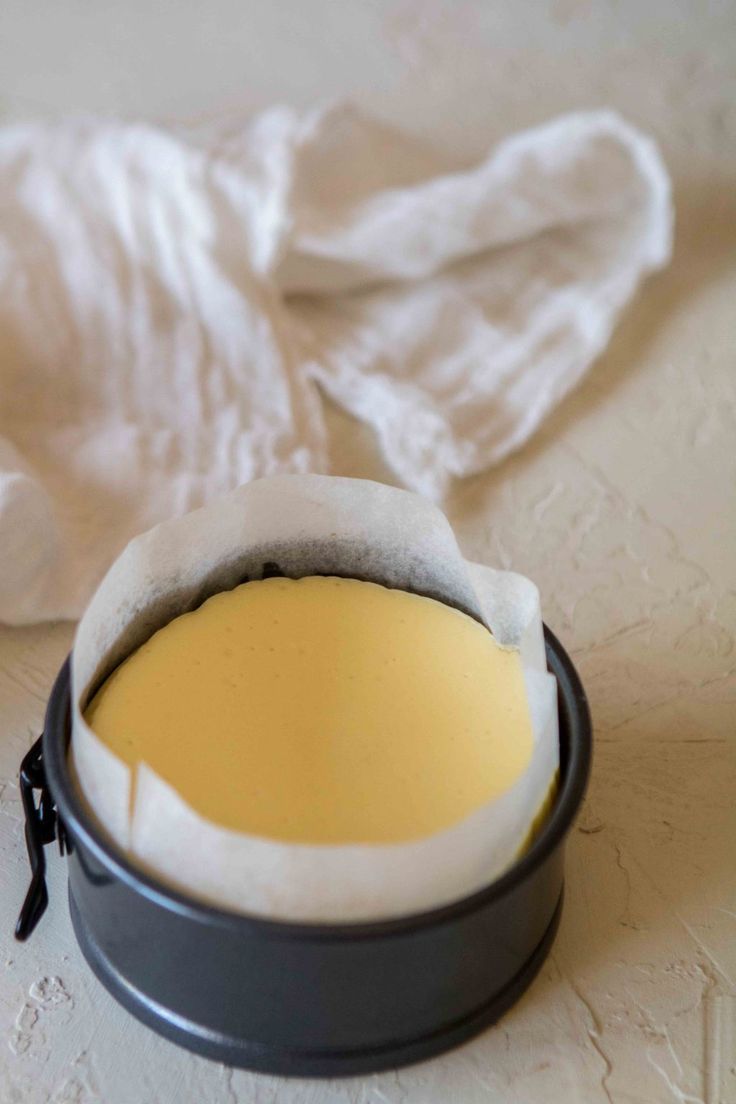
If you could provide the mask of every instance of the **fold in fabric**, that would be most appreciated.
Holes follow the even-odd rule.
[[[305,115],[274,108],[238,130],[195,132],[87,119],[0,129],[0,619],[13,624],[78,616],[103,572],[131,536],[259,475],[327,470],[326,432],[319,389],[373,427],[398,481],[437,500],[450,479],[483,470],[523,444],[603,349],[620,312],[645,274],[667,262],[672,244],[668,175],[652,142],[609,111],[570,115],[502,141],[478,167],[458,170],[412,140],[343,107]]]

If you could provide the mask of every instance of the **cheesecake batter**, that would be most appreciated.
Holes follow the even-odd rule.
[[[249,582],[210,598],[197,610],[179,617],[157,632],[113,672],[86,709],[86,721],[105,744],[132,768],[144,760],[202,816],[237,831],[284,841],[317,844],[393,843],[426,836],[448,827],[509,788],[525,769],[531,757],[533,737],[519,652],[498,645],[488,630],[470,617],[431,599],[353,579],[309,577],[298,580],[278,578]]]

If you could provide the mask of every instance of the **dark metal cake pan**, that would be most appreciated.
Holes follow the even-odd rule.
[[[57,838],[68,855],[70,914],[82,952],[100,981],[125,1008],[155,1031],[192,1051],[234,1066],[283,1075],[322,1076],[354,1075],[415,1062],[455,1046],[497,1020],[529,986],[549,951],[561,916],[565,840],[582,800],[590,767],[592,733],[586,697],[576,671],[557,638],[545,628],[547,663],[558,684],[560,779],[554,806],[529,850],[498,880],[465,898],[433,910],[379,922],[339,924],[282,922],[232,913],[187,898],[145,874],[106,841],[80,799],[69,770],[67,755],[71,729],[69,660],[60,671],[49,700],[43,736],[26,756],[20,774],[33,879],[15,932],[21,940],[29,935],[46,907],[44,845]]]

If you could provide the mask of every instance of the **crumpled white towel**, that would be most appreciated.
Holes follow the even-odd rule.
[[[326,442],[318,383],[342,406],[372,425],[398,478],[412,488],[438,498],[450,477],[477,472],[522,444],[604,348],[619,313],[644,274],[666,262],[672,244],[668,177],[653,143],[610,112],[574,114],[505,140],[476,169],[457,171],[406,137],[342,108],[308,114],[275,108],[239,129],[203,135],[100,120],[10,126],[0,131],[0,618],[12,623],[77,616],[104,569],[133,534],[256,476],[282,471],[326,471]]]

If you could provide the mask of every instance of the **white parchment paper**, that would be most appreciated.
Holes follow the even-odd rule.
[[[241,912],[294,920],[346,922],[390,917],[446,903],[488,884],[514,861],[553,782],[559,762],[555,679],[546,670],[538,590],[527,578],[464,561],[445,515],[424,498],[379,483],[326,476],[277,476],[249,483],[207,507],[160,525],[132,541],[106,575],[78,626],[72,661],[73,711],[72,762],[82,794],[102,829],[115,844],[165,882],[194,897]],[[438,598],[483,620],[501,643],[520,649],[534,731],[533,753],[526,771],[508,791],[454,825],[423,840],[392,844],[350,846],[287,844],[228,830],[200,816],[144,762],[132,772],[92,732],[81,713],[90,697],[115,666],[163,625],[213,594],[261,576],[274,564],[286,575],[334,574],[365,579]]]

